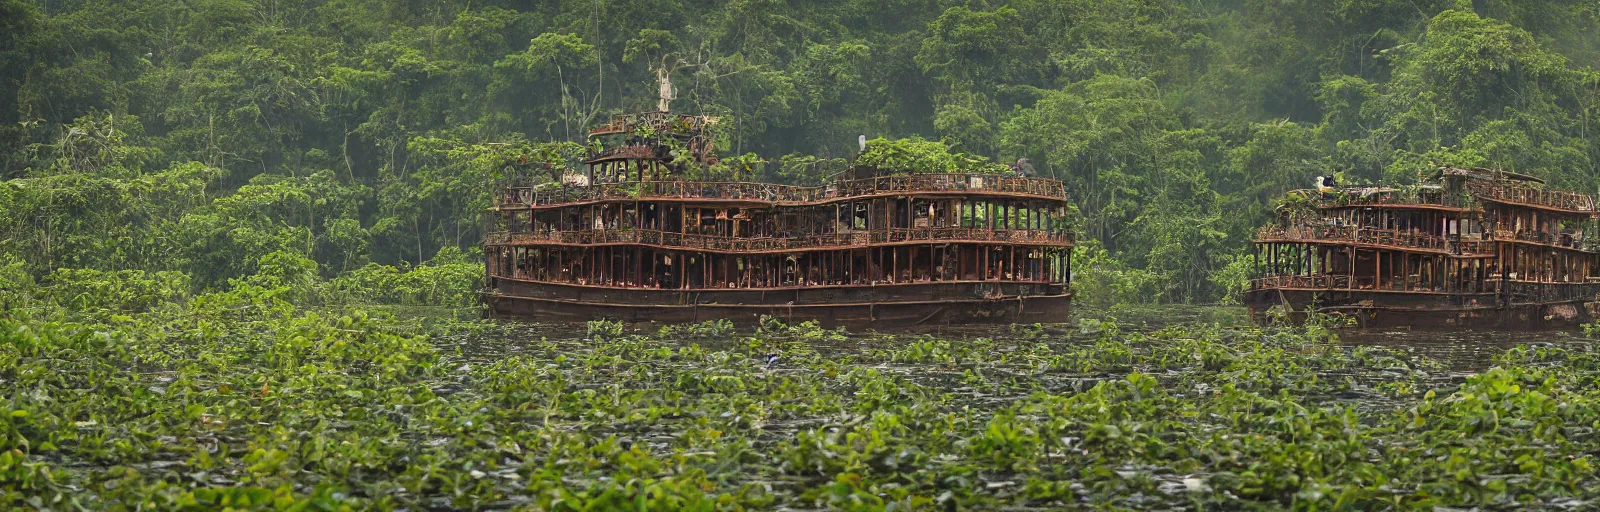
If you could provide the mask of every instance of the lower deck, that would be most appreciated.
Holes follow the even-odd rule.
[[[1485,283],[1484,291],[1451,293],[1353,288],[1324,288],[1275,283],[1255,287],[1245,294],[1244,301],[1257,321],[1267,321],[1277,314],[1295,322],[1303,322],[1311,312],[1353,319],[1359,327],[1538,329],[1568,328],[1594,321],[1600,292],[1600,283],[1538,283],[1502,281]]]
[[[730,253],[642,246],[486,245],[486,272],[489,277],[643,290],[676,290],[680,291],[958,282],[963,281],[997,281],[1065,285],[1071,276],[1071,247],[1010,244],[922,243],[914,245],[852,247],[813,251],[765,253]]]
[[[737,323],[753,323],[766,315],[790,321],[817,320],[825,325],[890,326],[973,323],[1065,323],[1070,313],[1071,292],[1066,285],[1043,283],[987,282],[932,282],[868,285],[802,286],[772,289],[681,290],[659,289],[629,289],[496,278],[486,299],[493,317],[544,321],[575,321],[606,319],[627,321],[692,322],[727,318]]]

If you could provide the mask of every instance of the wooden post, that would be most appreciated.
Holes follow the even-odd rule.
[[[989,247],[982,245],[973,246],[970,256],[972,257],[972,264],[978,281],[982,281],[987,279],[990,254]]]
[[[1008,245],[1004,251],[1007,255],[1004,257],[1000,271],[1000,277],[1002,280],[1011,280],[1016,278],[1015,259],[1015,245]],[[1008,273],[1011,276],[1007,278]],[[1009,218],[1008,225],[1009,227]]]
[[[1383,283],[1382,278],[1382,269],[1386,265],[1382,265],[1389,256],[1381,249],[1374,252],[1375,260],[1375,266],[1374,289],[1380,289]],[[1390,272],[1393,272],[1393,262],[1387,262],[1391,264],[1386,266],[1390,268]]]

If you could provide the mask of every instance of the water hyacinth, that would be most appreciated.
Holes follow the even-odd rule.
[[[637,326],[603,321],[576,328],[458,321],[420,323],[382,310],[219,309],[200,301],[115,319],[67,314],[0,320],[0,379],[6,394],[0,426],[0,499],[6,506],[55,510],[216,509],[382,510],[387,509],[672,510],[1000,508],[1315,509],[1549,508],[1577,506],[1594,499],[1599,356],[1583,347],[1517,347],[1495,358],[1493,368],[1463,377],[1424,357],[1384,348],[1343,345],[1321,326],[1267,330],[1187,323],[1155,330],[1096,320],[1074,329],[1043,326],[933,334],[857,333],[770,321],[753,330],[718,322],[679,326]]]

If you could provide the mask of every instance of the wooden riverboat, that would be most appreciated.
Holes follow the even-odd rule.
[[[725,318],[747,323],[768,315],[790,321],[817,320],[827,325],[874,325],[988,322],[1063,322],[1069,312],[1072,235],[1068,227],[1066,192],[1061,181],[989,174],[920,174],[910,170],[855,167],[833,176],[826,185],[808,187],[739,181],[690,181],[680,154],[686,150],[697,163],[715,164],[712,142],[703,129],[718,120],[709,117],[652,112],[618,117],[589,132],[602,148],[585,162],[585,172],[541,186],[509,185],[497,192],[491,214],[494,224],[485,242],[489,309],[492,316],[545,321],[607,319],[630,321],[692,322]]]
[[[1595,243],[1597,211],[1591,195],[1548,189],[1539,178],[1499,170],[1444,168],[1418,185],[1406,187],[1338,187],[1292,192],[1274,222],[1260,228],[1255,237],[1257,273],[1243,299],[1258,320],[1266,320],[1273,309],[1301,321],[1310,311],[1345,316],[1366,327],[1478,327],[1524,329],[1569,326],[1593,320],[1600,291],[1600,254]]]

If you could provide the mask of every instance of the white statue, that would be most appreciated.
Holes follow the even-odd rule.
[[[672,88],[670,82],[670,74],[664,66],[657,69],[659,88],[660,86],[658,110],[662,112],[669,112],[669,101],[674,99]]]

